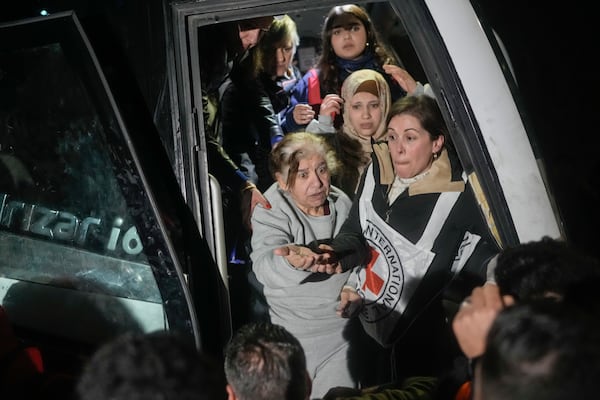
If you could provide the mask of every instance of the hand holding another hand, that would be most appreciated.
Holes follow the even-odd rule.
[[[274,254],[285,257],[290,264],[295,268],[312,272],[319,272],[331,274],[343,272],[341,266],[336,259],[335,255],[329,246],[321,245],[318,252],[313,251],[309,247],[301,245],[290,244],[281,247],[274,250]]]

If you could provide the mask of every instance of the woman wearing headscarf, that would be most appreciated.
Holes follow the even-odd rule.
[[[385,120],[390,106],[390,92],[388,83],[381,74],[371,69],[363,69],[354,72],[346,78],[341,90],[341,97],[337,95],[327,95],[322,103],[318,120],[313,120],[305,130],[327,135],[344,167],[333,178],[334,184],[344,190],[346,194],[353,198],[357,188],[360,176],[371,160],[371,153],[381,151],[381,142],[386,130]],[[333,123],[334,115],[339,114],[341,110],[343,114],[343,125],[341,129],[336,130]],[[387,157],[380,157],[380,167],[391,171],[391,163]],[[387,146],[382,151],[387,152]]]

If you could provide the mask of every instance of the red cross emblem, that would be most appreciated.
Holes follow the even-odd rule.
[[[380,255],[376,250],[370,247],[371,255],[371,259],[369,263],[366,267],[365,278],[365,282],[362,288],[364,292],[367,287],[373,294],[378,294],[381,290],[384,284],[384,280],[380,276],[376,274],[373,270],[374,265],[377,259]]]

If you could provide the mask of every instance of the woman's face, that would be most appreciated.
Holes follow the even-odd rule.
[[[275,56],[276,76],[280,77],[285,76],[291,66],[292,61],[294,53],[294,47],[291,39],[282,46],[275,49]]]
[[[288,191],[298,207],[305,213],[309,215],[321,215],[322,209],[326,202],[330,187],[330,173],[326,161],[322,155],[315,154],[307,158],[300,160],[298,169],[293,187],[287,187],[287,183],[282,181],[278,176],[278,181],[281,188]]]
[[[396,175],[401,178],[411,178],[424,172],[429,169],[433,160],[433,154],[440,151],[444,141],[444,137],[440,135],[437,139],[431,140],[430,133],[423,128],[419,119],[411,115],[405,114],[400,114],[393,117],[389,122],[386,136],[390,152]]]
[[[351,21],[343,26],[333,28],[331,34],[331,45],[335,54],[342,59],[351,60],[359,58],[365,50],[367,41],[367,33],[365,28],[361,21],[354,17]]]
[[[358,92],[352,96],[350,102],[345,104],[344,107],[349,107],[348,114],[350,123],[361,137],[372,137],[376,132],[381,122],[382,114],[380,99],[372,93],[366,92]]]

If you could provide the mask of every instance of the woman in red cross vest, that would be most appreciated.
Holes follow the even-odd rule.
[[[417,375],[438,376],[451,370],[455,359],[462,356],[449,324],[451,316],[446,306],[451,299],[458,305],[474,287],[486,282],[488,265],[499,249],[458,160],[450,146],[445,125],[436,101],[429,96],[408,96],[393,104],[387,118],[386,139],[393,168],[391,174],[382,173],[375,159],[363,175],[349,216],[339,233],[326,247],[311,244],[312,271],[327,272],[341,272],[358,265],[363,265],[354,276],[354,283],[345,287],[341,294],[340,314],[346,314],[347,307],[356,302],[361,303],[359,317],[366,332],[387,351],[393,366],[390,376],[383,378],[398,381],[404,377]],[[284,255],[295,249],[279,248],[275,253]]]

